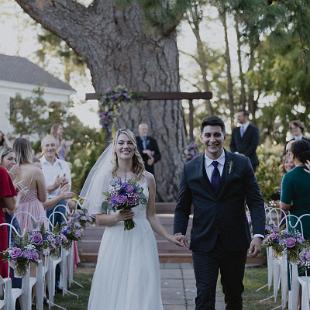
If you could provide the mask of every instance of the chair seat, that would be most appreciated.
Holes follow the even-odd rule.
[[[22,289],[17,288],[13,288],[11,294],[11,295],[13,299],[13,300],[17,300],[22,294]]]
[[[54,259],[53,257],[51,260],[54,267],[61,262],[61,257]]]
[[[0,300],[0,309],[4,309],[5,305],[5,304],[4,300]]]
[[[36,284],[37,280],[35,277],[30,277],[30,284],[29,284],[31,288]]]

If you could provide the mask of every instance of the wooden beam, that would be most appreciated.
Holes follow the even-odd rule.
[[[138,94],[136,97],[142,100],[148,100],[146,101],[155,100],[194,100],[201,99],[208,100],[212,99],[212,92],[132,92]],[[98,94],[94,93],[87,93],[86,96],[86,100],[98,100],[100,96]]]

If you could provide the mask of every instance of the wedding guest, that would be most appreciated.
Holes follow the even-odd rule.
[[[307,161],[310,161],[310,143],[305,140],[300,140],[296,141],[292,144],[291,150],[293,157],[295,168],[285,174],[282,181],[281,195],[280,202],[280,206],[283,210],[288,211],[292,214],[298,216],[298,217],[304,214],[310,214],[310,174],[305,171]],[[310,240],[310,219],[305,217],[302,221],[304,235],[305,239]]]
[[[289,123],[289,129],[291,137],[291,139],[290,140],[286,142],[285,148],[285,152],[289,152],[292,142],[301,140],[305,140],[309,142],[310,142],[310,139],[304,136],[305,127],[303,123],[299,120],[294,120]]]
[[[285,154],[283,155],[282,166],[282,171],[283,175],[281,179],[282,179],[284,175],[295,167],[293,159],[291,155],[289,154]],[[271,196],[272,200],[280,200],[281,188],[281,183],[280,185],[276,192]]]
[[[48,196],[47,201],[45,204],[47,208],[47,217],[49,217],[55,209],[61,213],[66,214],[66,209],[63,207],[58,207],[61,205],[67,205],[67,199],[73,197],[73,193],[70,192],[71,184],[71,176],[70,169],[68,163],[63,160],[57,158],[56,154],[57,150],[57,142],[53,136],[49,135],[42,140],[41,146],[43,155],[40,160],[43,173],[47,189]],[[63,221],[63,217],[57,213],[54,217],[54,225],[58,223],[60,225]]]
[[[7,137],[4,133],[4,132],[0,130],[0,147],[2,146],[11,147],[11,144]]]
[[[16,156],[12,148],[7,147],[5,146],[1,146],[0,149],[0,165],[4,166],[7,170],[9,172],[16,164]]]
[[[4,167],[10,175],[11,179],[12,178],[12,174],[11,176],[10,171],[16,164],[16,156],[13,150],[14,149],[9,148],[2,146],[4,147],[0,147],[0,166]],[[15,227],[17,231],[20,231],[20,228],[16,218],[13,218],[12,214],[5,209],[2,210],[4,210],[5,218],[7,223],[11,223]],[[13,223],[12,220],[12,218],[13,219]]]
[[[15,209],[15,200],[16,192],[10,177],[6,169],[0,166],[0,224],[5,223],[5,216],[3,210],[4,208],[10,212],[13,213]],[[0,237],[1,235],[0,242],[0,275],[5,278],[8,277],[8,264],[2,260],[1,253],[8,248],[8,231],[7,227],[3,226],[4,227],[0,227]]]
[[[258,128],[249,122],[249,112],[245,110],[239,110],[236,115],[238,122],[240,126],[233,129],[232,134],[230,146],[231,151],[235,153],[239,153],[244,155],[248,157],[252,165],[254,172],[259,165],[259,161],[256,152],[256,150],[259,144],[259,132]]]
[[[66,141],[63,137],[63,131],[64,133],[63,126],[60,124],[55,124],[53,125],[52,125],[50,133],[55,139],[57,143],[57,149],[56,154],[57,152],[57,157],[62,160],[66,160],[65,159],[68,154],[70,150],[70,147],[72,143],[72,141]]]
[[[17,138],[13,145],[13,149],[16,155],[16,159],[19,170],[16,177],[15,183],[18,189],[16,217],[19,223],[22,232],[26,231],[30,231],[38,225],[44,224],[47,229],[48,226],[45,211],[42,203],[46,201],[46,190],[44,178],[42,171],[33,164],[33,151],[30,142],[24,138]],[[34,223],[33,219],[28,214],[20,212],[26,212],[32,215],[37,223]]]
[[[161,155],[159,150],[158,145],[156,140],[150,136],[148,136],[149,126],[145,123],[141,123],[138,128],[139,134],[136,138],[138,150],[142,157],[145,167],[146,170],[154,175],[154,165],[161,159]]]

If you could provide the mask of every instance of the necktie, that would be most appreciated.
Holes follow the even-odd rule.
[[[144,151],[147,147],[147,146],[146,143],[147,145],[146,141],[147,143],[146,139],[148,138],[144,137],[143,136],[142,142]]]
[[[244,125],[241,125],[240,130],[240,134],[242,138],[244,134]]]
[[[220,187],[220,173],[218,168],[218,164],[220,164],[216,161],[213,161],[212,164],[214,168],[211,177],[211,184],[215,192],[217,193]]]

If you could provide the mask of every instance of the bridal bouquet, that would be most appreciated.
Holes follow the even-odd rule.
[[[140,204],[145,204],[147,201],[145,196],[143,192],[143,188],[133,179],[126,181],[122,181],[119,179],[115,180],[115,178],[110,185],[109,191],[104,193],[105,199],[101,207],[107,212],[108,210],[119,211],[129,210],[136,206]],[[124,220],[124,230],[130,230],[134,228],[135,224],[132,219]]]

